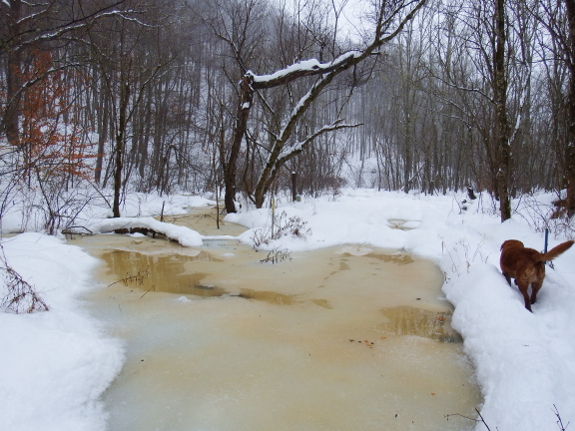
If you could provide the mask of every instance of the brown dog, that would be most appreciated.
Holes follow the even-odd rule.
[[[517,240],[505,240],[501,247],[500,268],[510,286],[512,277],[517,285],[524,298],[526,310],[532,311],[530,306],[536,302],[536,297],[545,276],[545,262],[550,261],[557,257],[571,247],[575,241],[567,241],[560,244],[544,254],[540,253],[532,248],[525,248],[522,242]],[[530,284],[532,289],[531,298],[529,298],[527,290]]]

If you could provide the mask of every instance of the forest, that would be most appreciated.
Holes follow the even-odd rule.
[[[511,217],[510,199],[540,190],[557,191],[557,216],[571,217],[575,210],[575,0],[67,0],[46,0],[34,3],[17,0],[0,0],[0,216],[16,202],[42,209],[43,228],[50,232],[69,226],[94,191],[108,198],[113,216],[120,216],[122,201],[128,193],[210,193],[224,200],[227,212],[237,212],[238,197],[260,208],[277,192],[313,196],[348,186],[434,194],[467,188],[492,195],[503,221]]]

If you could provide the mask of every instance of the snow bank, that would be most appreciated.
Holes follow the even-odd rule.
[[[98,398],[121,369],[123,358],[122,349],[118,342],[106,337],[98,323],[84,312],[77,296],[88,289],[90,273],[97,261],[76,247],[72,247],[55,238],[32,233],[28,233],[2,241],[9,264],[37,289],[50,308],[50,311],[31,314],[0,313],[0,337],[2,348],[0,356],[0,430],[27,431],[50,430],[59,431],[104,430],[106,417]]]
[[[565,345],[555,337],[567,335],[569,324],[573,329],[574,319],[565,314],[565,310],[575,306],[573,288],[569,295],[557,295],[567,302],[554,304],[559,308],[552,307],[548,300],[562,289],[555,282],[553,275],[547,278],[545,285],[546,295],[540,299],[541,306],[534,306],[534,313],[529,313],[515,291],[508,287],[497,268],[491,264],[473,264],[465,274],[455,282],[446,285],[447,298],[456,305],[452,325],[464,337],[466,352],[473,358],[485,398],[482,415],[489,426],[501,430],[536,430],[555,429],[555,418],[552,411],[554,404],[566,422],[573,417],[575,402],[573,363],[573,330],[570,338],[564,339]]]

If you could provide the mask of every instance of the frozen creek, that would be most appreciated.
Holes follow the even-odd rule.
[[[268,255],[233,241],[207,241],[202,248],[186,248],[158,239],[109,235],[70,239],[70,243],[79,245],[104,261],[98,275],[103,286],[88,296],[90,311],[107,325],[110,334],[125,341],[126,362],[121,373],[104,395],[109,431],[186,430],[203,431],[336,430],[451,430],[474,429],[474,422],[450,413],[473,417],[482,399],[458,336],[450,327],[451,306],[441,298],[442,273],[432,263],[400,253],[362,245],[347,245],[293,254],[290,259],[272,265],[259,262]],[[206,234],[238,234],[239,226],[227,225],[215,232],[215,223],[206,213],[198,212],[178,221]]]

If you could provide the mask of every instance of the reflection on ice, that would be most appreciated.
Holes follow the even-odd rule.
[[[459,334],[452,329],[450,323],[451,311],[444,311],[436,312],[422,309],[410,306],[398,306],[380,310],[387,319],[387,321],[377,326],[377,329],[383,333],[393,335],[412,335],[425,337],[444,342],[461,342],[461,338]]]
[[[295,296],[291,295],[287,295],[271,291],[260,291],[252,289],[246,288],[242,288],[241,292],[238,296],[242,298],[249,299],[254,299],[264,301],[272,304],[276,304],[293,305]]]
[[[336,253],[345,256],[365,256],[386,262],[392,262],[400,264],[409,264],[414,262],[414,259],[409,255],[395,251],[389,252],[377,251],[372,248],[361,246],[353,246],[349,245],[342,248]]]

